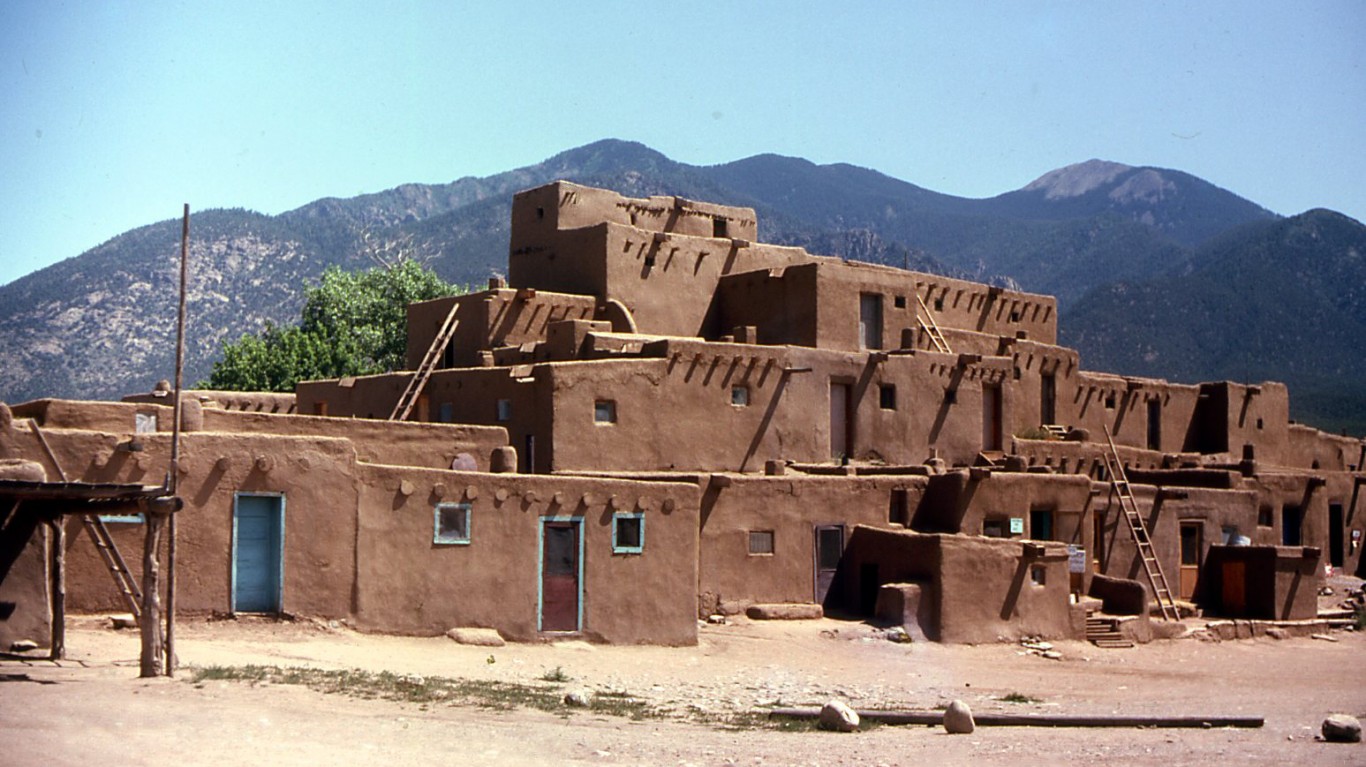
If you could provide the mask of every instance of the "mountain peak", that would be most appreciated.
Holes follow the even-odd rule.
[[[1086,161],[1050,171],[1024,187],[1024,191],[1042,191],[1046,199],[1057,199],[1081,196],[1112,181],[1121,174],[1132,169],[1130,166],[1096,159]]]

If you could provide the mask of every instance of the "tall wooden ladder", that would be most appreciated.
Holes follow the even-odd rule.
[[[114,579],[116,587],[121,593],[123,600],[136,621],[141,622],[141,608],[142,594],[110,534],[106,525],[97,515],[85,515],[82,517],[84,526]]]
[[[1104,456],[1113,491],[1120,501],[1122,515],[1125,519],[1142,562],[1148,580],[1164,620],[1181,620],[1167,581],[1153,547],[1150,536],[1139,510],[1114,442],[1107,425],[1105,431],[1109,452]]]
[[[451,340],[458,325],[456,317],[459,304],[454,302],[436,337],[426,353],[420,365],[397,402],[389,420],[394,421],[407,420],[432,373],[439,363],[444,351]]]
[[[921,311],[917,319],[923,331],[928,335],[937,351],[951,354],[951,350],[937,323],[922,297],[916,292],[917,300]]]

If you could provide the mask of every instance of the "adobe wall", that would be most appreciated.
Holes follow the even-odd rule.
[[[958,470],[929,478],[929,488],[922,506],[916,510],[911,525],[912,529],[928,533],[961,533],[969,535],[985,535],[988,526],[999,527],[1006,538],[1057,541],[1087,546],[1089,537],[1085,520],[1092,484],[1085,476],[1016,472]],[[1052,531],[1035,530],[1031,512],[1052,512]],[[1020,533],[1011,532],[1011,519],[1017,521]]]
[[[406,370],[418,370],[453,305],[458,305],[457,316],[458,324],[447,351],[439,364],[442,368],[475,366],[481,364],[480,351],[545,341],[550,323],[568,320],[592,320],[597,307],[597,301],[591,296],[504,288],[410,304],[407,311],[407,339]]]
[[[818,347],[817,277],[819,269],[815,263],[728,274],[719,279],[715,295],[715,309],[707,337],[716,338],[733,334],[736,328],[750,326],[756,328],[758,344]]]
[[[1032,636],[1056,639],[1074,637],[1070,614],[1066,548],[1058,544],[1039,544],[1035,548],[1039,555],[1030,552],[1030,544],[956,535],[924,534],[859,526],[853,531],[838,578],[842,603],[852,607],[867,605],[867,595],[876,593],[876,585],[911,581],[927,584],[925,598],[931,599],[930,626],[921,625],[928,637],[936,641],[973,644]]]
[[[1004,289],[979,283],[914,272],[916,289],[940,328],[957,328],[1013,338],[1022,331],[1032,340],[1046,344],[1057,344],[1057,311],[1055,297]]]
[[[698,556],[697,489],[694,485],[564,477],[541,477],[444,472],[397,467],[362,466],[357,591],[357,624],[361,629],[420,634],[439,634],[454,626],[494,626],[507,638],[525,641],[537,638],[540,526],[542,519],[570,519],[582,521],[583,634],[590,639],[615,643],[692,644],[696,642],[695,590]],[[469,545],[433,543],[435,503],[470,503]],[[644,514],[644,547],[639,554],[613,553],[612,520],[617,512]]]
[[[51,638],[51,602],[47,567],[51,534],[47,525],[34,520],[30,515],[16,514],[7,508],[0,511],[0,652],[8,652],[13,643],[29,639],[41,647],[49,647]]]
[[[704,485],[701,501],[701,531],[697,589],[699,615],[718,611],[739,612],[752,603],[808,603],[815,600],[815,527],[822,525],[844,525],[846,537],[857,525],[890,526],[895,494],[902,496],[908,509],[918,506],[926,478],[914,476],[856,477],[820,477],[789,474],[781,476],[717,475]],[[750,531],[772,531],[773,553],[750,553]]]
[[[1201,585],[1201,602],[1208,616],[1278,620],[1309,620],[1317,617],[1317,599],[1322,558],[1320,552],[1297,547],[1263,546],[1229,546],[1218,545],[1210,547],[1202,570]]]

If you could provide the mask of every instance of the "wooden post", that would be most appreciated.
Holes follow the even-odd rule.
[[[49,522],[53,532],[50,555],[52,621],[50,651],[50,660],[62,660],[65,656],[65,602],[66,584],[65,561],[66,538],[65,533],[65,517],[59,516]]]
[[[162,642],[160,600],[160,584],[158,554],[162,525],[166,522],[165,514],[153,511],[149,505],[144,512],[145,520],[145,531],[143,561],[143,600],[140,626],[141,636],[140,676],[144,678],[158,676],[163,673],[164,646]]]
[[[179,448],[182,414],[183,363],[184,359],[188,266],[189,206],[186,202],[183,214],[178,311],[177,342],[175,365],[173,424],[170,472],[166,483],[168,491],[174,496],[178,483],[180,464]],[[176,664],[175,641],[177,520],[172,513],[168,526],[166,626],[165,631],[165,675],[173,676]]]

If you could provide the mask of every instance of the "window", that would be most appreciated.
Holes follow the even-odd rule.
[[[140,524],[144,523],[145,519],[142,513],[136,513],[132,514],[102,514],[98,515],[99,520],[104,523],[131,524]]]
[[[470,515],[471,505],[467,503],[442,503],[436,505],[434,512],[434,543],[443,544],[468,545],[470,541]]]
[[[749,405],[749,389],[745,386],[733,386],[731,389],[731,405],[743,407]]]
[[[1274,527],[1274,511],[1272,507],[1266,506],[1261,506],[1258,512],[1258,526],[1265,527]]]
[[[774,531],[770,530],[754,530],[749,532],[748,537],[748,550],[750,555],[772,555],[774,552]]]
[[[888,519],[889,523],[900,525],[904,527],[909,526],[910,520],[910,515],[908,491],[904,488],[892,489],[890,500]]]
[[[1106,393],[1104,400],[1104,408],[1108,410],[1112,410],[1116,408],[1117,399],[1115,393]]]
[[[1030,538],[1034,540],[1054,540],[1053,523],[1054,519],[1053,510],[1037,510],[1030,510]]]
[[[538,220],[543,220],[545,212],[543,207],[537,207],[536,212],[536,216]]]
[[[642,553],[643,548],[644,524],[644,515],[640,513],[632,513],[628,514],[616,514],[613,519],[613,553],[636,554]]]
[[[509,422],[512,418],[512,403],[510,399],[498,399],[496,402],[496,418],[498,422]]]
[[[987,537],[1000,538],[1004,538],[1008,537],[1006,530],[1006,521],[1003,519],[987,519],[983,521],[982,534]]]
[[[942,295],[934,299],[933,303],[935,312],[942,312],[944,308],[944,298]]]
[[[608,424],[617,422],[617,414],[615,401],[609,400],[599,400],[595,402],[594,419],[596,423],[606,423]]]
[[[723,238],[728,236],[727,219],[720,217],[713,217],[713,237]]]
[[[144,413],[140,412],[135,414],[135,433],[156,433],[158,425],[157,416],[155,413]]]
[[[1033,565],[1030,569],[1030,575],[1032,583],[1036,586],[1046,586],[1046,568],[1042,565]]]
[[[879,400],[880,408],[886,410],[896,410],[896,389],[895,385],[889,384],[881,384],[879,387]]]
[[[906,308],[906,300],[905,296],[898,295],[894,297],[894,307],[900,309]]]

